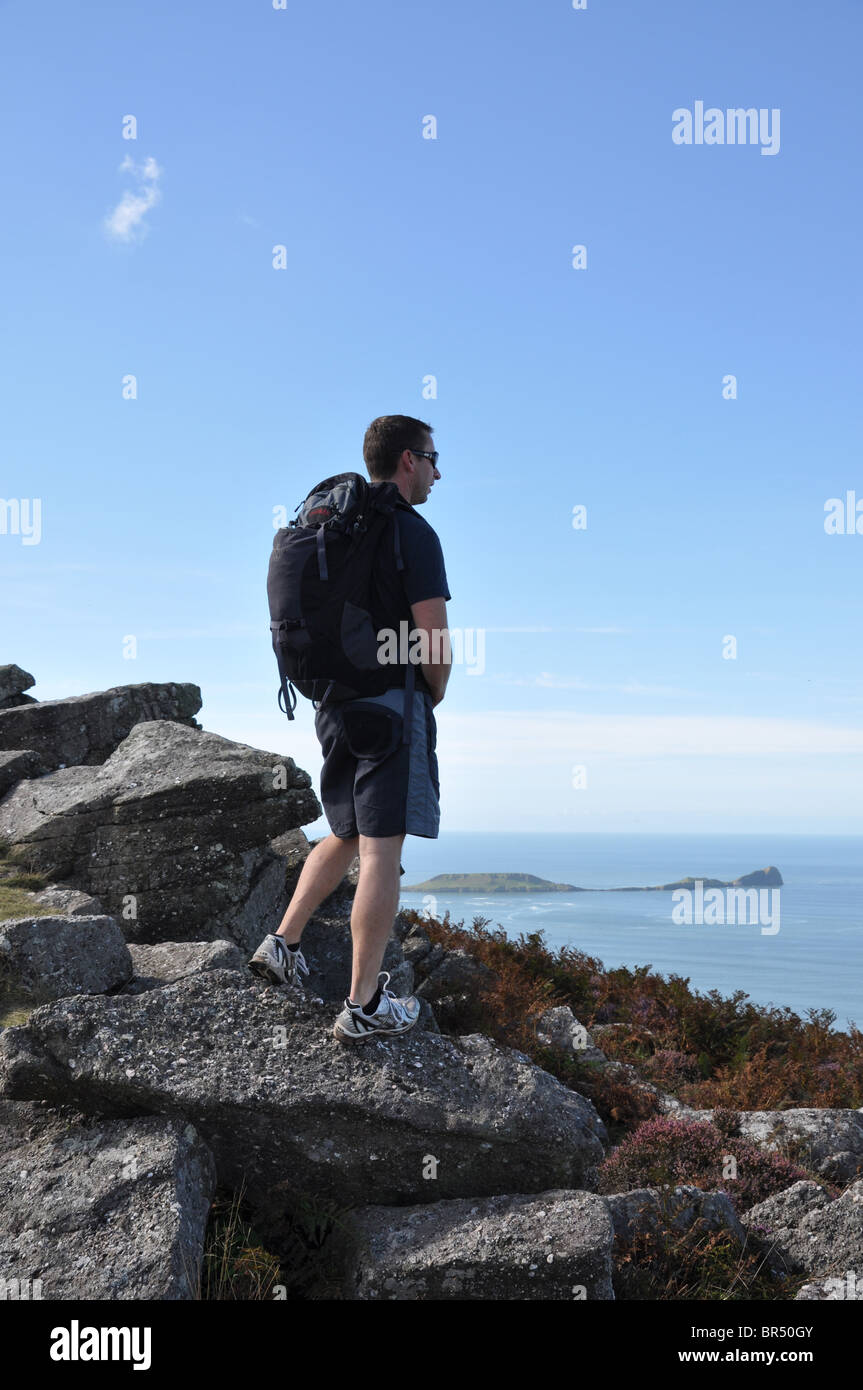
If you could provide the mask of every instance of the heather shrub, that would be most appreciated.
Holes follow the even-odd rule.
[[[534,1044],[530,1055],[536,1063],[566,1085],[592,1102],[613,1140],[647,1118],[658,1113],[658,1102],[655,1095],[622,1076],[616,1071],[596,1065],[579,1058],[577,1054],[569,1055],[543,1045]]]
[[[733,1111],[720,1113],[719,1125],[708,1122],[663,1117],[646,1120],[606,1158],[599,1171],[599,1190],[606,1193],[621,1192],[643,1187],[690,1184],[706,1191],[722,1190],[731,1197],[738,1211],[742,1211],[803,1179],[811,1179],[813,1175],[784,1156],[764,1150],[734,1134]],[[725,1176],[730,1171],[736,1171],[736,1177]]]

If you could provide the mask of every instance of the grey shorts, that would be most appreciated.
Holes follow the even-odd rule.
[[[315,730],[322,748],[321,801],[328,824],[335,835],[346,840],[357,835],[382,838],[404,833],[429,838],[438,837],[440,819],[438,766],[436,752],[436,726],[431,697],[427,692],[415,692],[410,744],[402,742],[405,691],[397,687],[377,696],[326,705],[315,712]]]

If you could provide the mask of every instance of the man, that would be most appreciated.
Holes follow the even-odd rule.
[[[376,418],[365,433],[363,454],[371,482],[393,481],[407,506],[396,509],[404,569],[398,571],[392,544],[381,543],[375,556],[372,605],[382,627],[399,634],[401,621],[426,634],[418,651],[429,659],[416,666],[409,742],[399,737],[406,714],[405,666],[392,665],[392,682],[383,694],[318,707],[314,725],[322,748],[321,799],[331,833],[309,853],[287,911],[276,933],[268,935],[249,963],[253,971],[272,982],[298,984],[308,968],[300,949],[301,932],[320,903],[338,886],[357,853],[361,865],[351,916],[353,958],[350,994],[334,1025],[334,1037],[343,1042],[359,1042],[374,1036],[406,1033],[415,1025],[421,1008],[416,997],[398,998],[386,988],[390,976],[380,968],[398,907],[401,846],[407,833],[436,839],[440,820],[434,708],[443,700],[451,669],[446,603],[450,598],[441,547],[436,533],[413,508],[426,502],[440,473],[430,424],[397,414]]]

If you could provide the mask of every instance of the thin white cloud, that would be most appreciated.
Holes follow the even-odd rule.
[[[532,767],[539,763],[578,762],[591,755],[622,758],[729,757],[763,758],[813,755],[830,758],[863,753],[863,728],[770,717],[582,715],[570,710],[524,711],[484,711],[480,714],[441,711],[438,720],[442,746],[448,757],[463,765],[500,764],[503,750],[508,767]]]
[[[126,190],[117,206],[106,216],[104,224],[106,232],[112,239],[127,242],[133,241],[146,232],[145,216],[161,197],[158,182],[162,172],[154,158],[150,156],[137,165],[130,155],[126,155],[120,166],[120,172],[131,172],[138,186],[136,191]]]

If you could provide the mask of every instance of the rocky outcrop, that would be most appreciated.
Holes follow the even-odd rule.
[[[751,1208],[741,1219],[749,1234],[764,1247],[771,1264],[783,1271],[810,1274],[821,1280],[831,1277],[844,1277],[853,1270],[863,1279],[863,1180],[858,1180],[833,1201],[819,1184],[802,1181]]]
[[[441,1201],[418,1207],[370,1207],[352,1214],[346,1222],[351,1249],[347,1264],[345,1297],[369,1301],[450,1300],[542,1300],[546,1301],[613,1300],[611,1277],[613,1232],[605,1201],[591,1193],[577,1190],[550,1190],[539,1194]]]
[[[35,678],[18,666],[13,664],[0,665],[0,710],[16,707],[20,705],[36,703],[32,696],[28,696],[23,693],[35,684]]]
[[[478,1035],[450,1038],[418,1029],[402,1039],[375,1039],[358,1048],[341,1047],[332,1036],[332,1008],[312,1000],[268,987],[240,972],[213,970],[137,996],[77,997],[35,1010],[26,1025],[0,1033],[0,1058],[5,1094],[14,1099],[43,1099],[109,1115],[159,1113],[189,1120],[212,1148],[221,1181],[237,1189],[243,1182],[253,1202],[284,1205],[299,1191],[323,1194],[347,1203],[410,1204],[445,1198],[592,1186],[594,1169],[603,1156],[604,1128],[591,1104],[517,1053]],[[422,1174],[429,1154],[439,1163],[433,1190]]]
[[[201,708],[201,688],[189,683],[141,683],[59,700],[38,702],[25,706],[0,710],[0,750],[32,750],[38,758],[41,772],[59,768],[103,763],[138,723],[156,720],[176,721],[185,726],[199,728],[193,717]]]
[[[308,777],[291,760],[167,720],[139,723],[102,765],[65,768],[19,784],[0,804],[0,836],[27,855],[34,867],[74,882],[82,890],[97,895],[107,911],[116,917],[128,939],[138,941],[217,939],[228,936],[252,950],[286,904],[284,859],[270,842],[321,814]]]
[[[212,1157],[190,1124],[157,1116],[109,1121],[80,1118],[72,1121],[34,1106],[0,1102],[0,1297],[52,1300],[178,1300],[196,1297],[207,1217],[214,1188],[215,1170]]]
[[[79,994],[98,994],[118,989],[131,979],[133,972],[132,960],[125,938],[114,920],[107,916],[24,918],[0,922],[0,982],[18,997],[44,1001]]]

